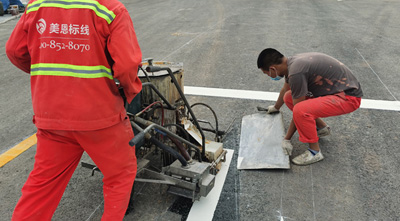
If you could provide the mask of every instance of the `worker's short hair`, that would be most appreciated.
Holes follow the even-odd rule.
[[[272,65],[276,65],[281,64],[284,56],[278,51],[276,49],[270,48],[266,48],[268,49],[265,49],[260,53],[257,61],[257,65],[259,69],[261,68],[264,70],[269,70],[270,66]]]

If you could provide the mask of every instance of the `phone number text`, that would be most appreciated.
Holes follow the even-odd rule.
[[[55,49],[56,51],[65,50],[74,50],[82,52],[91,50],[90,49],[90,45],[88,44],[80,44],[70,41],[67,43],[56,42],[55,40],[51,40],[50,43],[46,42],[41,42],[40,49],[50,48],[51,49]]]

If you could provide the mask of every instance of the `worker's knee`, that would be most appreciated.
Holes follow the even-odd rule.
[[[299,120],[297,119],[310,120],[315,120],[315,116],[311,113],[310,114],[309,105],[304,102],[305,103],[301,102],[297,104],[293,107],[293,118]]]
[[[286,104],[287,107],[291,110],[293,110],[293,103],[291,90],[288,90],[284,95],[283,99],[285,104]]]
[[[132,184],[136,176],[137,172],[137,167],[136,162],[126,162],[128,163],[118,165],[118,167],[108,166],[110,167],[106,169],[106,172],[104,172],[100,169],[103,173],[104,176],[103,181],[105,185],[115,185],[114,183],[116,182],[121,184],[122,186],[124,182],[125,183],[129,183],[132,182]]]
[[[285,93],[283,98],[285,103],[293,103],[292,99],[292,95],[291,90],[287,90],[289,91],[285,91],[287,92]]]
[[[291,110],[293,110],[293,105],[292,92],[293,91],[289,90],[283,95],[283,102],[285,102],[286,106]]]
[[[306,114],[305,106],[300,103],[299,103],[294,106],[292,112],[293,110],[293,117],[296,118],[304,118]]]
[[[137,169],[137,160],[135,155],[130,153],[126,153],[130,155],[128,159],[124,162],[119,163],[117,167],[119,168],[114,171],[116,173],[118,173],[119,169],[121,171],[127,175],[131,176],[135,176]]]

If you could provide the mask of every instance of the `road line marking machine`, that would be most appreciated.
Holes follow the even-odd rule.
[[[189,104],[183,92],[184,80],[183,63],[161,62],[156,62],[151,59],[146,59],[139,68],[138,75],[142,82],[143,89],[126,108],[128,113],[135,136],[129,144],[136,147],[137,165],[137,174],[135,182],[156,183],[168,185],[168,192],[177,195],[192,199],[194,201],[207,196],[214,186],[215,180],[222,162],[224,162],[227,151],[223,147],[222,142],[233,123],[233,121],[225,132],[218,129],[218,119],[215,112],[209,105],[202,103]],[[210,121],[197,119],[193,111],[196,106],[202,106],[212,113],[214,120],[213,125]],[[93,170],[91,175],[100,170],[93,164],[82,162],[82,166]],[[214,135],[214,140],[207,140],[204,132]],[[133,190],[128,210],[133,208]],[[153,160],[159,162],[154,164]],[[155,155],[159,156],[154,159]]]

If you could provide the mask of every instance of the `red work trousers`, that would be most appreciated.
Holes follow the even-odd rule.
[[[291,89],[285,93],[284,97],[284,101],[288,108],[293,111],[293,119],[299,134],[299,140],[304,143],[316,143],[319,139],[317,135],[316,124],[315,119],[320,118],[335,116],[346,114],[354,111],[359,108],[361,102],[361,98],[346,95],[343,93],[335,95],[331,95],[323,96],[315,98],[308,98],[304,101],[297,103],[294,107],[292,98]]]
[[[66,187],[79,162],[84,151],[86,151],[96,165],[102,171],[103,177],[104,212],[101,220],[122,220],[125,214],[128,205],[133,184],[137,170],[137,164],[134,147],[129,146],[129,142],[133,137],[133,132],[128,119],[127,119],[109,128],[93,131],[66,131],[46,130],[38,129],[37,134],[37,149],[35,160],[34,167],[22,189],[22,195],[17,204],[13,214],[12,220],[30,220],[34,221],[38,220],[42,221],[51,219],[60,201]]]

